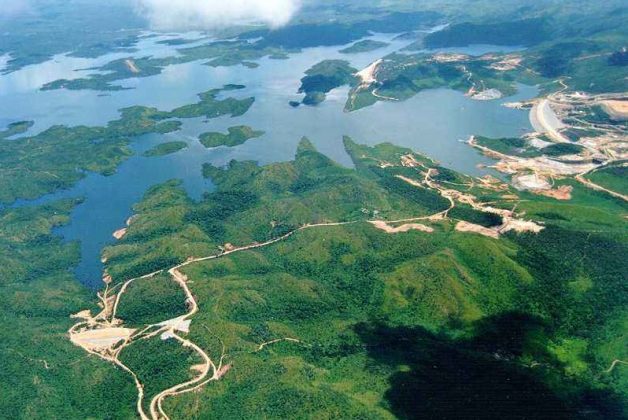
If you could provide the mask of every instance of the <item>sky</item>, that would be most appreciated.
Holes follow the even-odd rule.
[[[146,19],[151,29],[158,30],[181,30],[210,29],[244,23],[262,23],[272,27],[278,27],[287,24],[299,9],[301,0],[126,0],[136,13]],[[37,13],[39,7],[45,8],[47,1],[33,0],[0,0],[0,19],[16,18],[26,14]],[[89,3],[89,0],[82,0],[76,3]],[[93,0],[94,4],[103,0]]]
[[[300,5],[300,0],[135,0],[135,11],[147,19],[151,28],[157,30],[208,29],[235,24],[257,22],[266,24],[272,27],[277,27],[287,24],[291,18],[297,11]],[[0,0],[0,3],[8,0]]]
[[[30,1],[26,0],[0,0],[0,18],[9,18],[17,16],[31,11],[31,6]]]

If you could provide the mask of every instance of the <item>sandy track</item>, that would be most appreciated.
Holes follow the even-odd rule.
[[[599,170],[610,167],[616,163],[616,162],[612,160],[602,165],[598,166],[594,168],[580,173],[575,176],[575,179],[590,188],[598,191],[605,192],[612,196],[623,200],[628,202],[628,196],[601,186],[601,185],[595,183],[586,178],[586,175],[591,174]],[[623,162],[623,166],[628,165],[628,163]]]
[[[605,192],[615,197],[623,200],[628,202],[628,196],[622,194],[608,189],[597,184],[596,184],[589,180],[585,178],[586,173],[582,174],[578,174],[574,178],[583,184],[588,187],[595,190]]]
[[[605,371],[603,372],[607,373],[611,373],[618,364],[621,364],[628,365],[628,362],[619,359],[615,359],[611,364],[611,366]]]
[[[182,390],[186,388],[197,384],[205,379],[211,370],[213,370],[212,378],[218,379],[216,377],[218,369],[206,353],[198,346],[192,342],[174,333],[173,332],[172,337],[181,343],[183,347],[189,347],[198,353],[204,361],[203,366],[198,376],[186,382],[178,384],[159,393],[151,400],[150,407],[150,414],[153,419],[167,419],[169,418],[164,411],[162,405],[164,399],[169,396],[177,395]]]
[[[255,352],[259,352],[263,350],[266,346],[274,344],[281,342],[287,342],[300,343],[302,342],[298,339],[292,338],[278,338],[280,339],[276,339],[266,342],[260,344]]]

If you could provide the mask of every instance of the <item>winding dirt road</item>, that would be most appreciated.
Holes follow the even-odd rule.
[[[256,242],[243,246],[225,249],[220,253],[202,257],[191,258],[173,267],[161,269],[112,286],[107,282],[104,292],[97,294],[100,303],[101,311],[93,317],[89,311],[82,311],[72,317],[83,319],[68,330],[72,342],[91,354],[116,365],[131,375],[137,389],[137,412],[142,420],[151,420],[169,419],[163,408],[163,401],[167,398],[196,390],[210,382],[220,380],[232,365],[223,365],[225,354],[225,346],[217,363],[199,346],[190,340],[180,336],[177,331],[187,332],[187,326],[199,309],[197,302],[189,287],[187,278],[180,269],[196,263],[221,258],[235,253],[266,247],[284,240],[299,232],[309,229],[350,225],[358,223],[369,223],[376,226],[382,223],[390,224],[405,223],[421,220],[436,221],[446,219],[449,213],[455,206],[457,201],[463,202],[481,211],[494,212],[493,208],[476,203],[474,197],[455,190],[442,187],[431,178],[437,171],[433,168],[429,168],[418,162],[411,156],[402,156],[401,165],[408,167],[416,167],[417,173],[423,175],[422,182],[401,176],[397,177],[419,188],[431,188],[436,190],[450,202],[449,208],[431,215],[398,220],[360,220],[341,222],[326,222],[307,224],[276,238],[263,242]],[[156,394],[149,403],[149,413],[145,413],[144,404],[145,393],[144,387],[137,374],[119,360],[120,353],[127,346],[141,339],[148,339],[160,335],[164,339],[175,339],[184,347],[189,348],[196,352],[203,361],[202,365],[197,365],[198,374],[192,379],[175,385]],[[149,280],[164,272],[168,273],[184,292],[188,310],[185,315],[156,324],[151,324],[140,330],[129,330],[121,327],[123,321],[116,318],[117,313],[122,297],[132,283],[139,280]],[[260,351],[269,345],[283,341],[301,343],[298,338],[279,338],[260,344],[256,351]],[[104,344],[89,338],[92,333],[109,337],[111,341]],[[427,231],[432,228],[421,225],[421,229]]]

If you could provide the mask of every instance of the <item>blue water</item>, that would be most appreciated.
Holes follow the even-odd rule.
[[[231,160],[254,160],[262,164],[293,159],[298,141],[306,135],[319,150],[343,165],[351,166],[351,162],[342,145],[342,135],[349,135],[360,143],[375,144],[387,141],[422,152],[451,168],[474,175],[486,173],[476,165],[492,162],[460,141],[473,134],[497,137],[518,135],[530,129],[527,113],[500,106],[504,102],[533,98],[537,92],[536,88],[520,85],[518,95],[498,101],[473,101],[458,92],[447,89],[427,90],[404,102],[382,102],[352,113],[343,112],[348,90],[342,87],[329,93],[327,101],[316,107],[290,107],[288,101],[301,99],[296,93],[305,70],[324,59],[338,58],[350,60],[354,68],[363,68],[375,60],[407,45],[410,41],[392,40],[394,36],[374,35],[374,39],[388,41],[390,46],[371,52],[349,55],[338,53],[344,46],[307,49],[284,60],[261,59],[256,70],[243,67],[213,68],[198,62],[169,66],[160,75],[121,81],[121,85],[135,88],[102,96],[101,92],[64,90],[41,92],[38,87],[54,78],[76,75],[75,70],[106,61],[112,57],[79,60],[63,56],[55,57],[56,63],[41,63],[0,78],[0,87],[19,81],[10,90],[0,90],[0,125],[15,121],[34,119],[36,123],[29,134],[41,131],[55,124],[79,124],[100,125],[118,117],[118,109],[132,105],[145,105],[167,110],[196,101],[196,94],[229,83],[243,84],[247,89],[226,93],[240,97],[255,96],[256,102],[245,115],[235,118],[226,116],[210,120],[201,118],[184,120],[181,131],[164,135],[153,134],[134,139],[132,145],[135,155],[123,163],[114,175],[106,176],[90,173],[72,189],[48,195],[31,202],[20,202],[16,205],[28,205],[69,197],[85,198],[71,213],[71,223],[55,230],[68,241],[80,241],[82,259],[76,270],[77,279],[90,286],[100,287],[102,274],[100,255],[103,247],[114,242],[112,232],[124,226],[124,221],[133,214],[132,207],[150,187],[170,179],[181,179],[186,190],[193,199],[200,199],[203,193],[212,189],[212,182],[202,178],[201,167],[205,161],[221,167]],[[239,123],[266,131],[265,135],[237,147],[207,149],[198,142],[198,134],[208,131],[222,131]],[[187,148],[168,156],[145,158],[141,153],[159,143],[181,139],[188,144]],[[136,56],[173,54],[174,48],[156,43],[161,37],[145,37]],[[491,50],[490,46],[471,46],[457,51],[478,55]]]

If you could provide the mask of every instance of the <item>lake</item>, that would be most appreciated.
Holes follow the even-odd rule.
[[[131,146],[136,154],[122,164],[114,175],[108,177],[91,173],[73,188],[15,205],[31,205],[68,197],[84,197],[84,201],[73,210],[70,224],[55,230],[68,241],[80,241],[82,259],[76,270],[77,279],[91,287],[100,287],[102,274],[100,254],[103,247],[113,242],[112,232],[121,227],[132,212],[132,205],[140,200],[148,188],[170,179],[181,179],[189,195],[197,200],[213,188],[211,181],[202,178],[201,165],[207,162],[221,167],[231,160],[254,160],[262,164],[292,159],[300,139],[306,135],[319,150],[343,165],[351,166],[351,162],[342,145],[342,135],[349,135],[358,143],[374,144],[386,141],[424,153],[446,166],[468,174],[481,175],[487,172],[476,165],[492,162],[461,141],[473,134],[496,137],[517,136],[531,129],[527,112],[502,107],[502,103],[533,98],[537,93],[537,88],[520,85],[517,95],[495,101],[474,101],[451,89],[427,90],[404,102],[381,102],[350,114],[343,111],[349,88],[339,88],[332,91],[325,102],[315,107],[291,107],[287,102],[302,99],[296,92],[306,69],[325,59],[347,59],[355,68],[362,69],[380,57],[405,47],[412,41],[394,40],[395,36],[378,34],[368,38],[388,42],[390,46],[369,52],[349,55],[338,53],[348,45],[305,49],[285,60],[261,59],[259,68],[251,69],[241,66],[215,68],[203,65],[203,61],[169,66],[159,75],[121,81],[120,85],[134,89],[112,92],[80,91],[39,91],[43,84],[57,79],[82,77],[95,71],[84,69],[105,64],[113,59],[128,57],[130,53],[113,53],[93,59],[75,58],[63,55],[0,77],[0,127],[18,120],[36,120],[28,134],[36,133],[56,124],[79,125],[102,125],[118,117],[120,108],[135,105],[153,106],[166,111],[197,100],[198,93],[230,83],[246,85],[245,89],[224,94],[240,97],[255,96],[255,103],[245,115],[207,120],[203,118],[184,120],[180,131],[163,135],[151,134],[134,139]],[[225,131],[228,127],[242,124],[265,131],[264,135],[237,147],[208,149],[199,144],[198,134],[209,131]],[[150,35],[139,40],[135,57],[175,55],[175,47],[157,43],[169,37]],[[160,157],[143,157],[141,153],[159,143],[183,139],[189,146],[177,153]],[[476,55],[492,51],[513,51],[519,49],[481,45],[446,50]],[[186,34],[190,38],[205,42],[200,34]]]

